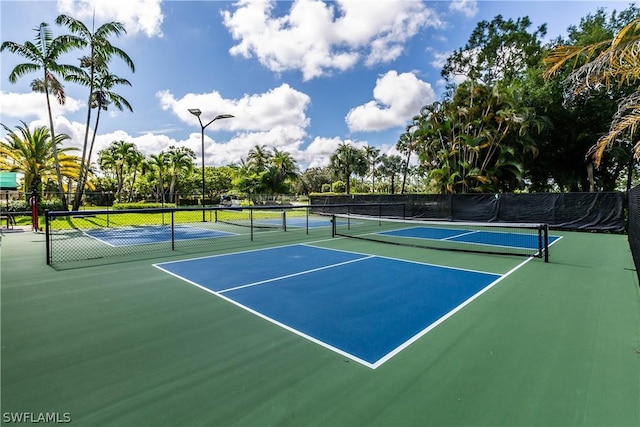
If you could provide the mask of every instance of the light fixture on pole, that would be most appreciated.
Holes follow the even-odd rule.
[[[200,117],[202,113],[200,109],[195,108],[193,109],[188,109],[189,112],[197,117],[199,121],[201,128],[201,136],[202,170],[202,205],[203,209],[202,214],[202,221],[206,222],[204,206],[205,190],[205,170],[204,147],[204,131],[206,127],[207,127],[215,121],[221,119],[233,118],[235,116],[228,114],[223,114],[215,116],[214,118],[205,125],[204,126]]]

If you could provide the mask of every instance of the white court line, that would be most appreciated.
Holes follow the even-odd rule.
[[[468,272],[492,275],[497,276],[502,275],[499,273],[470,269],[430,263],[420,261],[408,260],[406,259],[380,255],[372,255],[378,258],[387,259],[397,261],[410,263],[434,267]],[[315,248],[327,249],[328,250],[348,253],[366,256],[371,255],[371,254],[354,251],[344,250],[331,248],[327,248],[320,246],[312,246],[312,244],[317,242],[311,242],[307,243],[303,243],[300,245],[307,246],[311,246]]]
[[[500,282],[533,259],[533,257],[530,257],[525,260],[491,283],[454,308],[446,314],[409,339],[370,366],[375,369],[405,349],[449,318]]]
[[[445,321],[470,303],[526,264],[531,261],[533,257],[528,258],[504,274],[500,274],[453,267],[395,258],[361,253],[359,252],[313,246],[314,243],[335,239],[326,239],[312,242],[279,246],[285,247],[298,245],[332,251],[363,255],[363,258],[348,261],[276,278],[239,286],[221,291],[214,291],[183,277],[166,270],[158,264],[153,264],[153,266],[175,277],[248,311],[257,316],[321,346],[372,369],[376,369]],[[308,273],[364,260],[371,258],[379,258],[462,271],[473,272],[498,276],[495,280],[451,310],[443,316],[373,363],[368,362],[358,357],[307,334],[242,304],[222,294],[232,290],[283,279]],[[235,253],[243,253],[274,249],[279,247],[248,250]],[[230,254],[223,254],[200,258],[206,258],[222,256]],[[183,261],[173,261],[166,264]]]
[[[365,257],[356,259],[329,265],[291,274],[278,277],[255,282],[226,289],[218,291],[220,294],[240,289],[259,285],[280,280],[302,275],[307,274],[314,272],[337,267],[361,261],[376,257],[373,255]]]
[[[463,233],[452,236],[445,238],[439,240],[447,240],[457,238],[468,235],[477,233],[480,231],[476,230],[471,230],[473,231],[467,231]]]

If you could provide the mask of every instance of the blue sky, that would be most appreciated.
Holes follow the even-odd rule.
[[[94,154],[118,139],[134,142],[145,155],[156,154],[172,145],[189,147],[196,153],[198,166],[201,160],[200,124],[187,108],[200,108],[205,123],[218,114],[233,114],[235,118],[213,122],[205,131],[205,165],[237,163],[257,143],[292,153],[301,168],[327,165],[330,154],[343,142],[379,147],[383,153],[395,154],[394,145],[419,108],[439,98],[444,88],[439,72],[449,53],[464,46],[477,23],[500,14],[506,19],[528,16],[533,23],[531,30],[544,23],[548,25],[547,40],[566,35],[566,28],[599,8],[624,10],[631,2],[595,1],[474,1],[363,0],[330,2],[317,0],[279,1],[122,1],[104,0],[12,1],[0,0],[0,35],[1,41],[32,42],[39,22],[49,22],[56,36],[66,31],[53,22],[61,12],[89,24],[95,7],[96,25],[115,20],[125,24],[127,35],[110,41],[127,52],[137,67],[132,74],[117,57],[112,61],[112,72],[132,82],[132,87],[121,86],[113,89],[132,103],[134,113],[111,108],[101,118]],[[9,72],[23,59],[6,51],[1,54],[0,99],[0,122],[13,129],[21,120],[33,125],[47,124],[44,95],[31,93],[29,83],[40,74],[25,75],[14,85],[8,81]],[[72,136],[66,144],[81,148],[86,117],[87,89],[67,82],[67,103],[54,109],[56,130]],[[65,56],[60,62],[76,64],[80,51]]]

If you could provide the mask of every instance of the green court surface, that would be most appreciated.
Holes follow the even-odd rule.
[[[640,289],[625,235],[553,232],[564,237],[552,246],[550,263],[532,259],[381,366],[371,369],[263,319],[160,270],[151,264],[208,255],[201,247],[198,253],[177,252],[122,258],[56,269],[45,264],[44,235],[27,232],[6,234],[1,239],[1,408],[3,423],[13,414],[30,413],[34,418],[43,413],[69,414],[71,425],[102,426],[544,426],[640,426]],[[324,238],[316,246],[505,274],[525,259],[400,247],[354,240]]]

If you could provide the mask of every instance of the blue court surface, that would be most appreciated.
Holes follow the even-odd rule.
[[[157,264],[158,268],[218,296],[303,337],[372,368],[376,368],[423,335],[478,295],[499,281],[503,276],[491,273],[451,268],[357,253],[326,249],[303,245],[293,245],[280,247]]]
[[[111,246],[118,247],[158,243],[167,242],[171,242],[171,225],[164,226],[149,226],[130,228],[119,228],[87,230],[85,234],[106,244]],[[174,236],[175,240],[181,240],[222,237],[235,235],[232,233],[215,230],[178,225],[174,226]]]
[[[439,228],[424,226],[420,226],[382,232],[378,234],[400,237],[435,240],[444,240],[464,243],[516,248],[534,249],[538,249],[538,238],[537,234],[523,234],[517,233],[471,230],[447,228]],[[559,239],[559,236],[549,236],[549,245]]]

